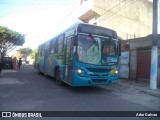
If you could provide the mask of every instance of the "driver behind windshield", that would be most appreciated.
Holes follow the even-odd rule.
[[[105,44],[107,45],[103,45],[102,50],[102,63],[106,63],[107,61],[107,55],[115,55],[115,49],[113,45],[111,44]]]

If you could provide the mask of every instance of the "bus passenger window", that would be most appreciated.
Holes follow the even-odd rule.
[[[52,50],[52,41],[50,41],[49,44],[49,54],[52,53],[53,53]]]
[[[44,56],[45,48],[43,45],[41,51],[41,56]]]
[[[55,53],[55,47],[54,43],[55,45],[55,40],[52,40],[50,44],[50,50],[51,48],[50,52],[51,54]]]
[[[42,46],[40,49],[40,56],[42,56]]]
[[[58,49],[58,40],[56,38],[53,48],[54,46],[53,50],[54,48],[54,53],[57,53]]]
[[[61,53],[63,50],[63,45],[64,39],[64,35],[63,34],[59,36],[58,41],[58,53]]]

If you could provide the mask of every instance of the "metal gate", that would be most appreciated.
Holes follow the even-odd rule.
[[[137,56],[137,78],[140,79],[150,79],[150,75],[151,61],[151,50],[149,49],[140,49],[139,51],[138,49]]]

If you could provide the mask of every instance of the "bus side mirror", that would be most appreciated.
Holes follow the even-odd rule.
[[[121,56],[121,39],[118,39],[118,55]]]
[[[78,37],[76,36],[74,36],[73,41],[73,46],[77,46],[78,42]]]

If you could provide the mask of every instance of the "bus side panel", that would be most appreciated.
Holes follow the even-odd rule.
[[[45,72],[44,69],[44,64],[45,50],[45,44],[43,44],[42,46],[41,44],[40,57],[39,68],[40,72],[44,73]]]
[[[40,72],[39,68],[40,58],[38,55],[35,59],[35,69],[39,71],[37,72]]]
[[[46,75],[49,75],[50,74],[49,63],[49,59],[48,61],[50,53],[49,45],[50,47],[50,42],[47,42],[45,46],[45,52],[44,65],[44,71]]]
[[[39,46],[36,54],[35,55],[35,68],[39,73],[40,71],[40,66],[39,68],[41,57],[41,46]]]
[[[40,58],[38,52],[35,54],[35,58],[34,67],[37,71],[39,69],[38,66],[38,65]]]
[[[46,58],[45,63],[45,70],[47,74],[48,75],[53,77],[52,73],[54,73],[53,69],[51,68],[53,68],[53,64],[51,64],[52,62],[51,56],[53,55],[49,54],[48,55]]]
[[[47,54],[44,60],[44,68],[45,70],[44,71],[46,75],[49,75],[50,73],[49,64],[48,60],[48,56]]]
[[[50,76],[55,77],[55,71],[56,65],[58,67],[61,65],[58,63],[57,56],[56,54],[50,54],[48,60],[48,68],[50,72],[49,73]]]
[[[45,72],[44,69],[44,56],[41,56],[40,60],[39,67],[40,72],[44,73]]]

